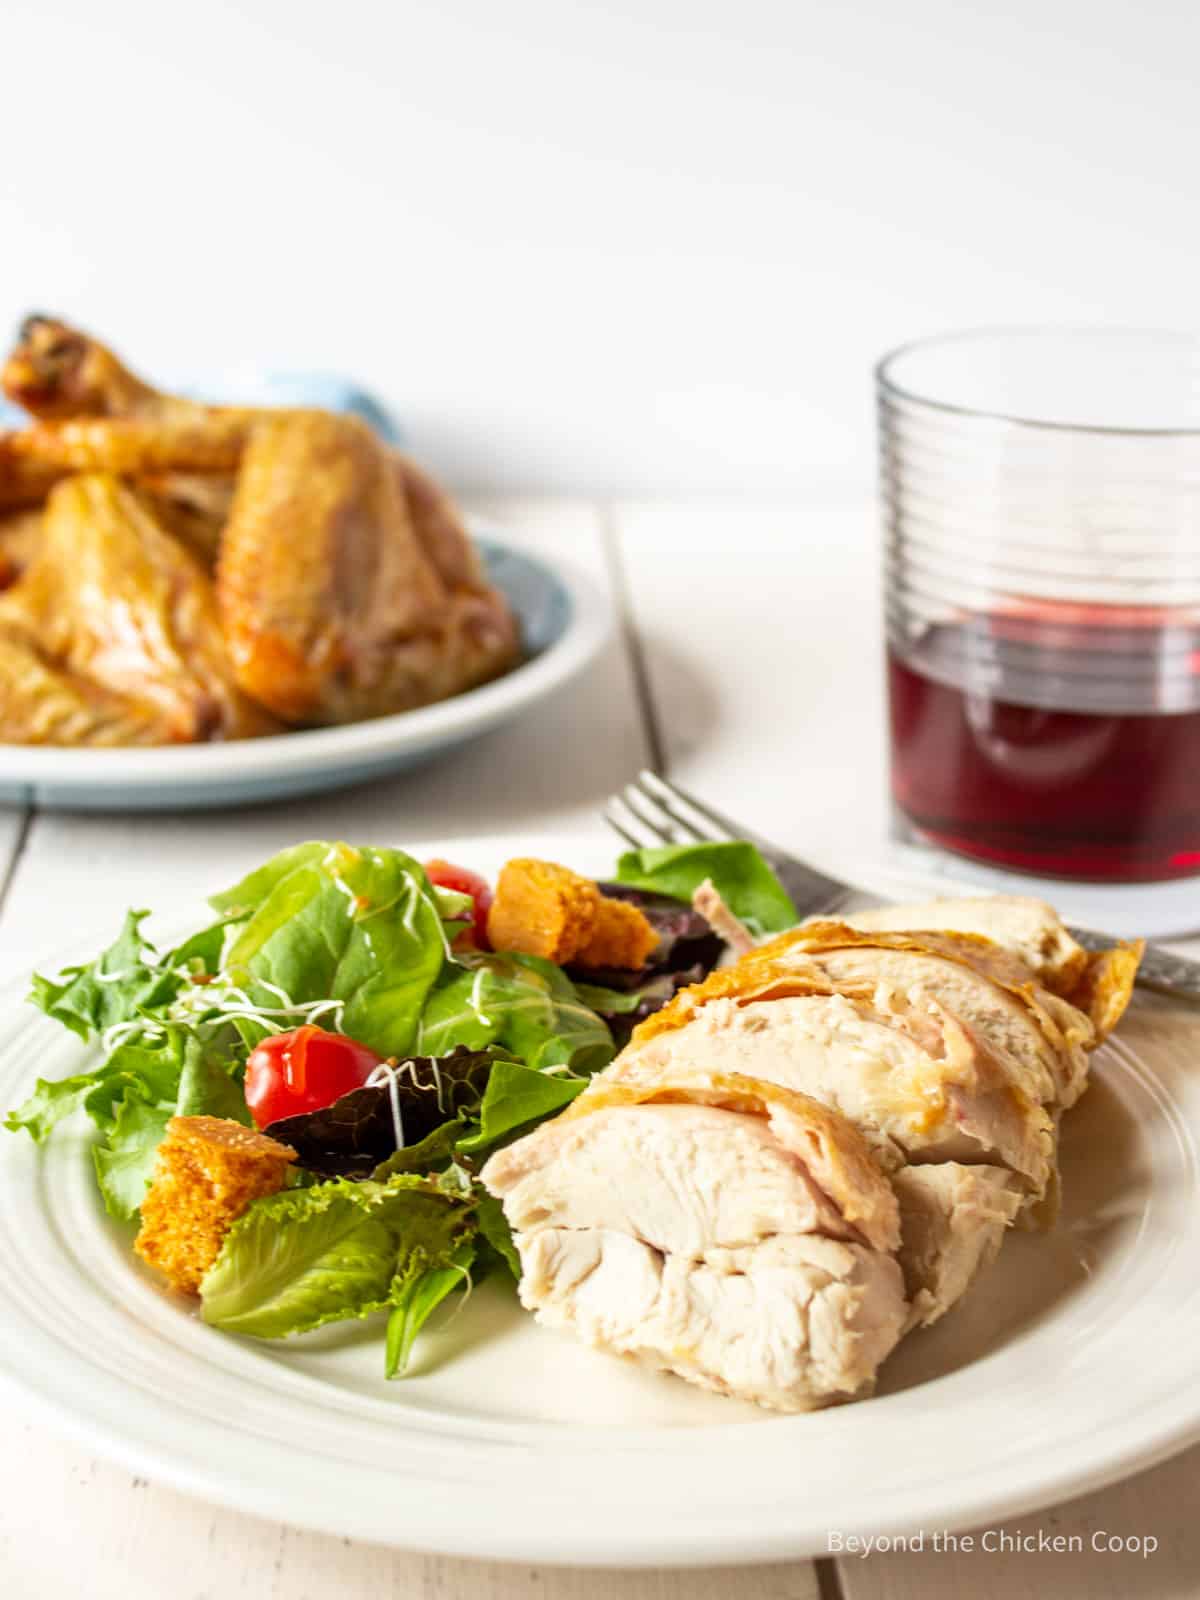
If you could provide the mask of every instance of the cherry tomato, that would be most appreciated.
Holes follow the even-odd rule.
[[[493,892],[484,878],[477,873],[438,858],[426,862],[424,870],[431,883],[471,896],[474,902],[470,932],[476,947],[484,950],[491,949],[487,934],[487,916],[493,900]]]
[[[245,1098],[257,1127],[263,1128],[280,1119],[326,1107],[348,1091],[361,1087],[383,1058],[347,1036],[326,1031],[312,1024],[288,1032],[269,1036],[252,1051],[248,1059],[245,1080]]]

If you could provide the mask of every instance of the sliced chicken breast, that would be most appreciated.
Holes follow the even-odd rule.
[[[610,1081],[652,1081],[666,1073],[674,1078],[713,1071],[751,1075],[806,1093],[847,1117],[864,1134],[886,1169],[893,1171],[907,1163],[949,1161],[995,1163],[1017,1175],[1019,1189],[1036,1200],[1046,1192],[1054,1167],[1054,1129],[1045,1110],[1016,1087],[1006,1061],[995,1056],[934,1001],[924,996],[918,1004],[899,994],[887,995],[885,1005],[836,993],[802,993],[747,1001],[721,996],[698,1008],[685,1025],[630,1046],[603,1076]]]
[[[805,1097],[744,1077],[712,1073],[696,1084],[601,1085],[568,1113],[492,1157],[482,1181],[502,1201],[522,1259],[521,1301],[546,1325],[708,1388],[782,1411],[801,1411],[866,1393],[910,1316],[900,1270],[891,1253],[900,1237],[896,1198],[851,1125]]]
[[[824,923],[802,927],[773,941],[746,958],[747,967],[809,970],[812,965],[836,984],[874,988],[884,1002],[888,993],[931,996],[987,1042],[993,1051],[1009,1056],[1026,1094],[1043,1104],[1070,1107],[1086,1087],[1089,1050],[1097,1043],[1095,1028],[1085,1013],[1035,984],[1006,953],[970,936],[948,934],[860,933],[842,924]]]
[[[803,1091],[847,1116],[864,1135],[895,1184],[905,1224],[898,1254],[910,1299],[916,1302],[913,1323],[935,1321],[964,1292],[976,1272],[993,1259],[1006,1228],[1021,1211],[1032,1226],[1049,1220],[1057,1198],[1055,1119],[1016,1085],[1007,1057],[998,1056],[927,995],[905,996],[893,991],[867,999],[835,993],[788,993],[778,988],[772,998],[744,1000],[722,995],[698,1006],[683,1025],[630,1045],[589,1092],[603,1092],[603,1081],[648,1082],[665,1073],[678,1081],[716,1071],[750,1074]]]
[[[709,1252],[697,1259],[666,1255],[628,1234],[607,1230],[546,1228],[518,1238],[522,1267],[521,1298],[544,1326],[574,1334],[592,1347],[634,1358],[647,1367],[676,1374],[699,1386],[783,1412],[807,1410],[869,1393],[880,1363],[893,1350],[906,1319],[900,1275],[894,1260],[864,1248],[813,1235],[781,1235],[735,1250]]]
[[[900,1204],[902,1241],[898,1255],[911,1305],[909,1326],[927,1326],[936,1321],[960,1299],[980,1271],[996,1258],[1006,1231],[1016,1217],[1024,1197],[1013,1174],[1001,1168],[948,1162],[936,1165],[907,1167],[893,1174],[893,1186]]]
[[[844,916],[845,924],[860,931],[895,932],[939,931],[977,935],[993,941],[1017,957],[1037,980],[1056,993],[1069,997],[1088,966],[1088,952],[1074,939],[1051,906],[1035,898],[1012,895],[995,895],[977,898],[939,898],[919,904],[882,906]]]
[[[1000,895],[976,899],[940,899],[918,905],[878,907],[843,918],[844,924],[862,932],[936,933],[950,937],[950,945],[942,944],[943,952],[968,961],[1002,982],[1021,988],[1033,983],[1042,987],[1038,999],[1063,1034],[1072,1032],[1074,1011],[1086,1014],[1093,1032],[1083,1047],[1092,1049],[1112,1031],[1127,1007],[1145,942],[1137,941],[1091,952],[1077,942],[1052,908],[1036,898]]]

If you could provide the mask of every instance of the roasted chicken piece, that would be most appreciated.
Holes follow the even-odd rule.
[[[64,478],[79,473],[109,476],[109,489],[89,491],[110,515],[168,530],[217,575],[219,627],[231,666],[219,671],[207,618],[194,639],[174,638],[177,659],[167,676],[178,688],[184,655],[196,658],[190,682],[211,680],[222,709],[214,722],[189,695],[192,713],[180,718],[180,738],[246,731],[243,700],[229,697],[231,679],[241,694],[293,725],[340,723],[428,705],[494,677],[515,663],[519,651],[515,622],[503,596],[488,584],[471,540],[450,501],[423,472],[391,451],[358,419],[319,412],[215,407],[163,394],[136,377],[104,346],[53,318],[29,318],[2,375],[5,392],[40,419],[29,429],[0,436],[0,507],[34,504]],[[64,619],[53,620],[44,582],[26,592],[26,607],[41,593],[38,627],[54,631],[46,652],[112,687],[112,651],[81,646],[104,635],[95,617],[63,655]],[[112,476],[135,480],[141,493],[115,506]],[[145,693],[162,699],[165,669],[160,658]],[[183,592],[199,592],[193,560]],[[111,565],[97,594],[114,591]]]
[[[908,1314],[901,1274],[892,1255],[899,1238],[897,1201],[850,1123],[810,1099],[748,1078],[715,1073],[639,1088],[601,1083],[565,1115],[491,1157],[482,1180],[503,1203],[522,1260],[521,1299],[543,1324],[702,1386],[782,1411],[802,1411],[871,1392],[877,1368],[899,1339]]]
[[[72,677],[158,710],[158,740],[176,742],[242,737],[271,730],[271,719],[238,690],[224,644],[211,580],[193,555],[163,529],[137,494],[112,476],[81,474],[59,484],[47,502],[38,554],[22,578],[0,598],[0,616],[36,642],[41,656]]]
[[[121,417],[163,422],[170,421],[177,408],[188,421],[193,408],[191,401],[175,402],[131,373],[113,352],[87,334],[54,317],[35,313],[26,318],[19,330],[17,342],[0,373],[0,386],[7,397],[31,415],[46,420],[68,420],[81,417]]]
[[[175,537],[184,543],[200,561],[210,575],[214,575],[222,537],[232,504],[235,479],[226,476],[176,473],[141,477],[137,485],[140,495],[149,504],[160,523]]]
[[[91,417],[128,419],[180,428],[212,415],[222,417],[234,432],[263,413],[242,408],[215,407],[163,393],[132,373],[109,348],[58,319],[36,314],[23,323],[16,346],[0,375],[0,385],[7,397],[37,418],[52,421]],[[486,574],[469,533],[449,497],[415,462],[395,450],[391,454],[419,543],[448,589],[488,590]],[[192,510],[205,505],[205,492],[189,485],[166,485],[166,493]],[[207,540],[203,528],[192,528],[191,546]],[[3,467],[0,453],[0,504],[20,502],[5,499]],[[232,460],[222,470],[232,475],[238,462]],[[42,469],[44,479],[55,470],[48,465]],[[20,493],[32,492],[27,480]],[[206,464],[197,470],[212,472]]]
[[[218,593],[225,634],[238,682],[246,692],[290,723],[336,723],[377,716],[437,701],[496,676],[517,660],[516,626],[504,598],[494,589],[447,588],[417,538],[392,459],[367,425],[351,417],[299,412],[263,416],[245,451],[218,564]]]
[[[152,704],[109,692],[85,678],[68,673],[46,658],[29,632],[3,613],[3,603],[0,599],[0,743],[44,745],[114,747],[159,745],[171,739],[167,718]]]
[[[0,513],[0,590],[9,587],[30,565],[40,545],[43,515],[40,505]]]

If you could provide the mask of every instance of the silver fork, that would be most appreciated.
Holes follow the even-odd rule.
[[[788,854],[759,834],[698,800],[694,795],[645,768],[635,780],[609,799],[603,813],[606,823],[632,847],[745,840],[754,844],[792,897],[801,918],[817,914],[831,915],[849,909],[854,901],[862,906],[880,901]],[[1137,985],[1180,998],[1200,1001],[1200,962],[1182,958],[1152,943],[1146,949],[1137,975]],[[1092,930],[1070,927],[1071,935],[1088,950],[1104,950],[1119,941]]]

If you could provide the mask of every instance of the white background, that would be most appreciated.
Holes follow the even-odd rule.
[[[40,307],[85,320],[148,369],[171,373],[249,365],[348,369],[402,410],[418,450],[463,486],[615,492],[768,494],[872,473],[870,363],[889,344],[956,325],[1039,320],[1187,326],[1197,320],[1200,7],[1191,0],[857,0],[819,5],[769,0],[443,0],[425,5],[366,0],[212,0],[186,7],[159,0],[2,0],[0,323]]]

